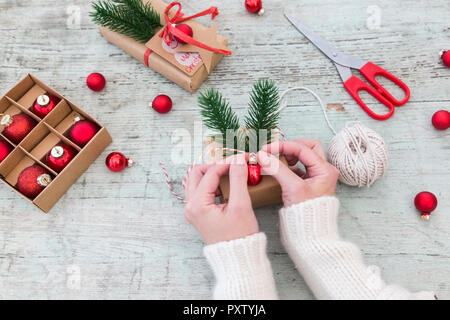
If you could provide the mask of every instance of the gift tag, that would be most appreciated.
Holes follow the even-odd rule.
[[[171,43],[167,44],[159,35],[160,32],[158,32],[146,43],[146,47],[150,49],[159,55],[170,63],[178,68],[183,71],[190,76],[194,75],[197,71],[203,64],[203,62],[199,54],[195,52],[178,52],[178,49],[182,47],[174,38]]]
[[[174,39],[170,45],[166,44],[164,40],[161,39],[161,44],[163,49],[168,52],[174,55],[175,60],[181,65],[184,66],[186,71],[189,72],[193,70],[198,65],[202,63],[202,60],[199,53],[193,52],[179,52],[177,51],[182,45]]]

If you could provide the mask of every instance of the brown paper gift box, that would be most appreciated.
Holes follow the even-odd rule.
[[[248,191],[252,202],[252,206],[254,209],[271,205],[282,204],[282,191],[280,186],[276,179],[268,175],[264,175],[262,180],[257,186],[248,186]],[[221,176],[219,186],[221,193],[220,200],[222,204],[228,202],[230,193],[230,186],[229,175]],[[210,150],[217,147],[213,141],[208,138],[205,142],[208,153],[211,155],[210,160],[219,160],[222,155],[216,155]],[[287,165],[285,157],[281,156],[280,161]]]
[[[0,113],[12,115],[24,113],[33,118],[37,124],[25,138],[16,145],[10,141],[0,132],[0,138],[6,141],[13,147],[13,151],[0,163],[0,172],[1,180],[17,193],[43,211],[47,213],[60,198],[112,141],[110,135],[103,126],[73,103],[32,75],[28,75],[3,96],[0,100]],[[16,189],[17,179],[22,170],[33,164],[37,164],[48,170],[52,178],[52,182],[34,199],[30,199]],[[92,121],[98,125],[100,129],[87,145],[81,148],[66,137],[74,122],[75,117]],[[73,160],[59,173],[52,170],[45,163],[45,158],[48,152],[58,143],[64,143],[73,147],[78,152]],[[55,108],[42,120],[30,111],[38,95],[48,93],[61,99]],[[0,125],[0,131],[3,132],[4,127]]]
[[[145,44],[140,43],[133,39],[110,30],[101,26],[99,28],[101,34],[111,43],[117,46],[138,60],[191,93],[196,91],[220,61],[224,55],[214,52],[206,62],[201,60],[194,65],[188,67],[183,65],[176,60],[173,54],[163,49],[162,44],[162,40],[159,36],[159,31],[156,32],[153,38]],[[227,39],[215,33],[217,26],[213,26],[212,28],[208,28],[194,20],[190,20],[183,23],[190,25],[194,31],[194,35],[202,33],[214,35],[218,38],[212,40],[216,41],[222,48],[226,48],[228,43]],[[151,4],[154,9],[160,14],[161,20],[161,24],[165,26],[164,14],[167,4],[161,0],[142,0]],[[170,12],[175,12],[174,7]],[[184,52],[183,47],[179,49]]]

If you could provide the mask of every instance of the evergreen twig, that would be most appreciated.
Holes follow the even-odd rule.
[[[102,0],[92,4],[94,12],[89,13],[95,23],[101,25],[121,34],[132,38],[142,43],[145,43],[152,38],[155,33],[157,28],[161,27],[159,14],[152,8],[150,4],[145,3],[140,0]]]
[[[200,94],[198,101],[201,110],[200,112],[204,120],[204,124],[209,128],[213,130],[217,131],[223,135],[225,135],[227,130],[239,130],[239,121],[237,116],[230,106],[228,102],[222,95],[218,90],[211,88]]]
[[[223,97],[220,92],[214,89],[209,89],[200,95],[198,101],[204,122],[207,127],[221,134],[219,139],[215,136],[215,140],[224,146],[242,150],[248,152],[256,152],[265,144],[270,142],[277,125],[279,118],[278,110],[279,106],[279,96],[278,89],[274,81],[268,80],[260,80],[254,86],[251,94],[248,114],[245,119],[245,127],[241,128],[239,122],[238,116],[234,113],[229,104]],[[227,135],[227,131],[233,135],[233,141],[226,141],[231,139]],[[260,130],[266,130],[267,135],[261,136]]]
[[[272,135],[272,131],[276,129],[279,118],[279,113],[277,112],[279,108],[279,95],[277,86],[273,80],[259,80],[253,87],[250,99],[248,114],[245,119],[245,125],[248,129],[252,129],[256,130],[258,142],[258,150],[263,144],[270,143]],[[267,137],[261,137],[259,130],[263,130],[267,130]]]

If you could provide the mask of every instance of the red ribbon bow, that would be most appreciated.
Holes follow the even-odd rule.
[[[166,24],[159,36],[163,38],[166,44],[170,45],[172,41],[172,37],[175,36],[181,40],[185,42],[193,45],[213,52],[220,53],[226,55],[231,55],[231,51],[221,50],[223,49],[214,48],[200,42],[189,36],[175,27],[177,24],[194,18],[211,14],[212,21],[219,13],[217,7],[211,7],[208,9],[192,16],[187,17],[183,17],[183,13],[181,11],[182,7],[179,2],[173,2],[168,5],[165,11],[165,16]],[[168,13],[174,5],[179,7],[175,15],[170,20]]]

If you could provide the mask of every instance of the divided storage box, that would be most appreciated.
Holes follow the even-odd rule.
[[[1,133],[0,139],[7,141],[14,149],[0,164],[0,172],[1,180],[17,193],[43,211],[48,212],[59,199],[112,141],[110,135],[103,126],[73,103],[29,73],[25,78],[4,95],[0,101],[0,113],[12,115],[24,113],[33,118],[38,123],[25,138],[16,145],[9,140]],[[16,187],[18,177],[22,170],[33,164],[37,164],[48,170],[52,178],[52,182],[34,199],[30,199],[19,192]],[[76,117],[92,121],[98,125],[100,129],[96,135],[82,149],[66,137],[74,122]],[[63,143],[72,146],[78,152],[73,160],[59,173],[49,168],[45,162],[46,155],[57,143]],[[46,93],[51,94],[61,99],[57,105],[47,116],[41,119],[30,111],[38,96]],[[4,127],[0,125],[0,132],[4,132]]]

